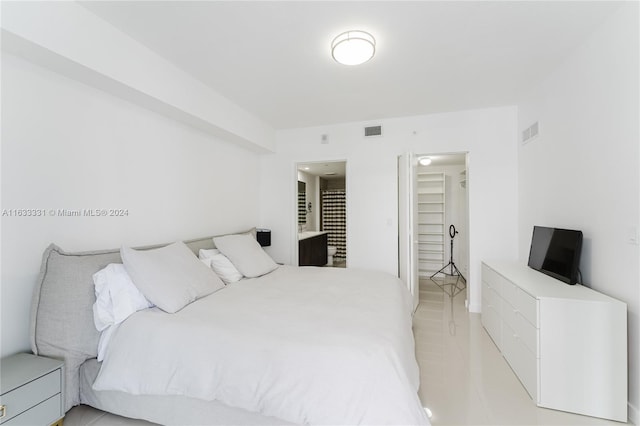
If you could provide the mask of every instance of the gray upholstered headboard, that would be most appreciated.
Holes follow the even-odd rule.
[[[100,333],[95,329],[92,307],[96,300],[92,275],[111,263],[122,263],[119,249],[69,253],[52,243],[44,252],[39,276],[32,300],[30,337],[32,350],[35,354],[65,360],[65,411],[80,403],[79,388],[79,369],[82,363],[97,356],[97,350]],[[185,242],[197,256],[199,249],[215,248],[212,237],[206,237]],[[242,233],[250,233],[255,237],[255,228]],[[164,244],[142,248],[147,249],[165,246]]]

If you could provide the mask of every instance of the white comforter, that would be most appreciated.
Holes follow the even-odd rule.
[[[207,400],[218,400],[230,405],[300,424],[429,424],[417,394],[419,375],[411,326],[411,301],[407,290],[397,278],[383,273],[347,269],[282,267],[265,276],[241,281],[189,305],[175,314],[167,314],[156,308],[141,311],[128,318],[114,334],[94,386],[95,390],[114,390],[147,395],[180,395]]]

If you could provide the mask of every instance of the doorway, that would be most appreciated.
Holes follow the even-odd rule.
[[[296,165],[297,172],[298,190],[297,196],[296,217],[298,236],[298,264],[300,264],[300,240],[319,235],[326,234],[327,244],[327,264],[317,266],[340,267],[347,267],[347,223],[346,208],[347,204],[346,179],[346,161],[301,162]]]
[[[464,280],[457,289],[444,286],[441,290],[454,295],[468,288],[465,281],[468,277],[469,263],[467,159],[467,153],[447,153],[445,154],[407,154],[401,158],[408,166],[399,169],[399,182],[409,182],[399,189],[399,243],[399,268],[414,296],[414,307],[418,304],[426,288],[433,290],[433,277],[442,279],[444,274],[437,274],[452,261]],[[447,273],[451,272],[447,266]]]
[[[416,199],[418,206],[418,224],[417,235],[419,247],[418,259],[419,279],[428,279],[452,259],[465,277],[468,270],[468,217],[466,154],[461,154],[425,154],[417,155],[418,159],[429,159],[431,164],[425,165],[418,161],[416,172],[417,176]],[[453,254],[451,250],[451,239],[454,239]],[[451,238],[450,230],[456,230]]]

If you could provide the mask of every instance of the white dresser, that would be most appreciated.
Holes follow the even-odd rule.
[[[24,353],[14,355],[4,358],[0,361],[0,425],[12,425],[47,426],[56,423],[63,424],[60,420],[64,416],[62,387],[64,362],[56,360]]]
[[[515,262],[485,261],[482,265],[482,324],[529,394],[538,406],[627,422],[627,317],[626,304],[580,285],[569,285]]]

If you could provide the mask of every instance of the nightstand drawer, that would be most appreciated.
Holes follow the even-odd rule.
[[[0,404],[5,406],[6,412],[5,417],[0,419],[0,423],[4,424],[13,418],[47,400],[52,399],[53,396],[58,395],[58,404],[53,407],[54,418],[50,422],[57,420],[60,416],[60,401],[59,396],[61,388],[61,369],[57,369],[41,377],[35,379],[0,396]]]
[[[57,394],[29,410],[18,415],[3,423],[3,425],[16,426],[50,425],[60,419],[61,394]]]

